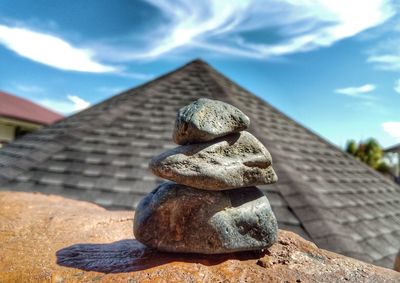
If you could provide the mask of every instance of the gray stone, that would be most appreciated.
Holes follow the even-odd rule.
[[[266,149],[254,136],[244,131],[239,133],[229,135],[207,143],[192,144],[181,146],[163,153],[153,158],[150,163],[150,167],[154,174],[160,177],[168,179],[184,185],[206,190],[223,190],[273,183],[277,181],[277,177],[272,167],[272,161],[270,153]]]
[[[171,182],[167,182],[162,184],[140,202],[135,213],[134,226],[134,235],[137,240],[148,246],[162,251],[173,252],[213,254],[265,249],[271,246],[277,239],[277,222],[266,197],[258,188],[253,187],[224,191],[204,191]]]
[[[178,111],[173,134],[173,139],[175,143],[182,145],[191,143],[206,142],[225,135],[239,132],[248,128],[250,121],[246,115],[234,106],[223,102],[204,98],[200,98],[194,102],[182,108]]]

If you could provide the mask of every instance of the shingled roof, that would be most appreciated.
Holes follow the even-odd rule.
[[[285,115],[261,99],[231,81],[202,61],[196,60],[185,66],[143,85],[124,92],[75,115],[13,142],[0,151],[0,185],[4,190],[35,191],[50,194],[57,194],[72,198],[91,201],[110,208],[133,208],[143,196],[152,190],[162,181],[151,174],[147,168],[150,157],[176,146],[170,139],[176,113],[179,108],[201,97],[222,100],[234,105],[247,114],[251,120],[250,131],[264,143],[271,153],[279,180],[277,184],[259,187],[267,194],[278,220],[280,228],[293,231],[313,241],[320,247],[386,267],[393,267],[395,256],[400,247],[400,191],[398,186]]]

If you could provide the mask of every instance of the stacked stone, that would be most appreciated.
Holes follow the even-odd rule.
[[[245,131],[249,125],[249,118],[238,109],[226,103],[202,98],[179,110],[176,120],[173,136],[173,141],[181,146],[163,153],[151,160],[150,167],[155,175],[173,181],[163,183],[141,201],[137,207],[134,223],[135,238],[144,244],[162,251],[212,254],[265,249],[271,246],[277,239],[277,223],[267,198],[259,189],[253,186],[277,182],[277,177],[272,167],[272,159],[266,148],[251,134]]]

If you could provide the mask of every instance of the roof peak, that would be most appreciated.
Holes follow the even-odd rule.
[[[196,58],[192,60],[187,63],[186,65],[193,64],[202,64],[209,65],[206,61],[201,58]]]
[[[196,58],[192,60],[183,65],[182,68],[188,67],[191,66],[198,66],[212,68],[212,67],[209,63],[204,60],[200,58]]]

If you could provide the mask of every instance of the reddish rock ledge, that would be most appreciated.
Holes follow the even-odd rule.
[[[108,211],[96,205],[55,196],[47,196],[39,194],[8,192],[0,192],[0,282],[160,282],[344,282],[400,282],[400,273],[359,261],[317,248],[314,244],[291,232],[280,230],[278,242],[264,253],[247,253],[212,256],[189,255],[161,253],[148,249],[133,239],[132,226],[134,212],[127,211]]]

